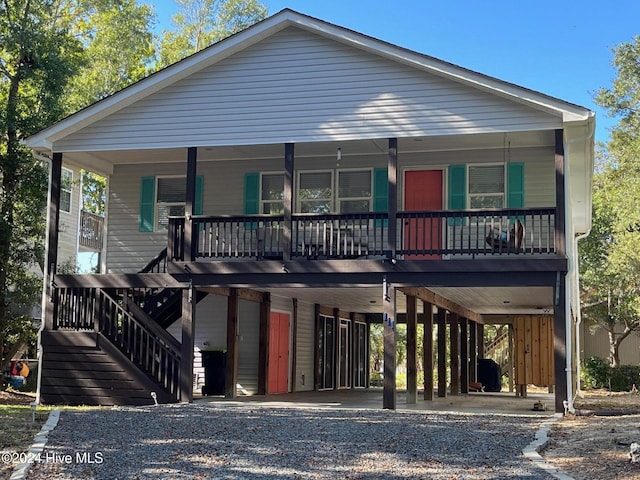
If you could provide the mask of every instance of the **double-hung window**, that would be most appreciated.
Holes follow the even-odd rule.
[[[71,212],[72,191],[73,185],[73,171],[62,167],[61,176],[60,206],[60,210],[66,212]]]
[[[184,216],[186,199],[186,182],[185,177],[157,177],[156,200],[156,231],[160,231],[167,230],[168,224],[168,217],[173,216]]]
[[[372,201],[372,174],[371,170],[347,170],[345,171],[338,171],[338,211],[341,213],[363,213],[371,211]]]
[[[302,213],[314,213],[318,214],[331,213],[333,210],[333,176],[331,171],[313,172],[303,172],[299,173],[298,193],[299,211]]]
[[[503,208],[505,204],[505,173],[503,165],[470,165],[468,168],[468,194],[469,208],[475,209],[498,208]]]
[[[282,215],[284,211],[283,195],[284,187],[284,175],[280,173],[275,173],[273,174],[262,174],[261,179],[261,203],[260,212],[263,214],[278,215]]]

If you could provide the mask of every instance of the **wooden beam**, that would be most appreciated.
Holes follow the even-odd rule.
[[[555,409],[556,413],[564,413],[564,408],[563,402],[568,400],[566,366],[566,341],[567,337],[566,324],[566,298],[565,275],[559,274],[554,290],[554,318],[553,325],[554,347],[554,369]]]
[[[193,222],[192,217],[195,211],[196,189],[197,150],[197,147],[189,147],[187,154],[186,188],[185,197],[185,204],[184,247],[184,261],[195,261],[196,256],[195,247],[195,239],[193,235]]]
[[[460,321],[460,391],[464,394],[469,393],[469,350],[468,319],[461,316]]]
[[[460,391],[460,343],[459,318],[456,313],[452,313],[449,318],[450,334],[450,393],[455,396],[459,395]]]
[[[47,293],[46,298],[46,305],[44,315],[45,328],[49,330],[53,330],[54,318],[57,313],[57,307],[52,300],[54,297],[52,289],[53,280],[57,270],[58,241],[59,223],[59,210],[61,191],[61,178],[63,154],[56,151],[53,155],[51,163],[50,181],[48,223],[47,228],[47,239],[46,264],[44,270]]]
[[[171,274],[153,273],[139,273],[137,274],[95,274],[55,275],[55,281],[56,287],[69,288],[102,288],[106,289],[123,288],[188,288],[189,282],[178,282]]]
[[[470,354],[469,359],[469,378],[470,382],[477,383],[477,367],[478,353],[477,330],[477,324],[473,321],[469,321],[469,350]]]
[[[292,298],[292,337],[291,344],[292,348],[291,355],[291,379],[290,377],[291,392],[296,392],[296,384],[297,376],[296,372],[297,368],[297,343],[298,321],[298,302],[297,298]]]
[[[565,162],[563,130],[558,128],[555,132],[555,182],[556,204],[556,213],[554,221],[555,235],[555,246],[556,254],[560,256],[566,256],[566,251],[565,240],[566,240],[565,217],[566,210],[565,189]]]
[[[414,296],[425,302],[433,304],[440,308],[444,308],[450,312],[469,319],[479,323],[483,323],[482,315],[458,304],[424,287],[402,287],[398,289],[405,294]]]
[[[227,349],[225,379],[226,380],[225,389],[225,398],[237,398],[238,359],[238,331],[239,301],[238,290],[232,287],[227,303]]]
[[[438,356],[437,360],[438,366],[438,397],[442,398],[446,397],[447,375],[446,366],[446,319],[447,313],[445,309],[438,307],[437,318],[437,324],[438,328],[437,333],[437,340]]]
[[[383,356],[384,360],[383,387],[383,408],[396,410],[396,357],[395,330],[396,304],[396,292],[393,286],[385,282],[387,288],[383,300],[384,315],[383,326]]]
[[[433,400],[433,392],[434,388],[433,375],[433,305],[423,301],[423,310],[425,314],[423,334],[423,350],[424,382],[424,400]]]
[[[483,359],[485,358],[485,353],[484,355],[485,350],[484,331],[484,324],[479,323],[476,325],[477,329],[477,334],[478,354],[478,358]]]
[[[415,296],[406,296],[407,322],[407,334],[406,341],[407,355],[406,359],[407,379],[407,387],[406,400],[407,404],[417,404],[417,300]]]
[[[257,393],[260,395],[266,395],[267,391],[268,372],[269,360],[269,338],[271,302],[271,295],[267,291],[264,295],[263,301],[260,303],[259,332],[258,372],[258,384]]]
[[[284,182],[283,199],[284,215],[282,240],[283,256],[283,261],[287,261],[291,260],[292,242],[292,214],[294,210],[294,187],[294,143],[285,143],[284,173]]]
[[[239,297],[240,299],[254,302],[259,303],[263,302],[266,297],[270,296],[269,292],[264,292],[252,289],[246,288],[237,288]],[[228,297],[231,293],[231,287],[199,287],[199,290],[212,294]]]
[[[194,356],[195,310],[195,302],[193,298],[194,291],[192,287],[182,291],[182,314],[181,319],[182,333],[181,352],[180,375],[180,402],[193,402],[193,378]]]
[[[337,390],[339,387],[340,354],[340,316],[338,307],[333,309],[334,335],[334,343],[333,347],[334,351],[334,369],[333,384],[333,388]]]
[[[390,138],[388,142],[388,227],[387,247],[386,250],[390,252],[391,259],[395,259],[397,246],[397,228],[396,224],[397,208],[397,179],[398,157],[398,143],[397,138]]]

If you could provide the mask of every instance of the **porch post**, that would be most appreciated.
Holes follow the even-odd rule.
[[[486,358],[484,353],[485,349],[484,334],[484,324],[478,322],[477,327],[477,332],[478,358],[482,359]]]
[[[423,350],[424,382],[424,400],[433,400],[433,391],[434,387],[433,382],[433,304],[423,301],[424,320],[423,341]]]
[[[47,330],[53,329],[54,324],[55,306],[52,300],[54,294],[52,285],[53,277],[56,273],[57,267],[58,243],[59,219],[59,210],[61,190],[61,177],[63,153],[54,153],[51,163],[49,201],[46,261],[45,270],[45,280],[46,302],[44,323]]]
[[[438,397],[446,397],[447,376],[446,365],[446,310],[438,306],[437,319],[437,324],[438,328],[437,335],[438,359],[437,358],[438,366]]]
[[[397,205],[397,165],[398,159],[397,138],[389,138],[388,165],[388,231],[387,246],[386,250],[390,252],[390,258],[395,259],[396,255],[397,227],[396,223]]]
[[[181,352],[180,377],[180,402],[193,402],[193,378],[194,356],[195,307],[195,303],[193,298],[194,292],[193,286],[182,290],[182,312],[181,323],[182,329]]]
[[[449,317],[450,319],[449,323],[450,327],[450,366],[451,376],[450,387],[451,395],[457,396],[460,392],[460,344],[459,321],[458,314],[450,313]]]
[[[477,323],[474,321],[469,321],[469,348],[470,352],[469,361],[469,378],[470,382],[477,383],[477,362],[478,358],[477,337]]]
[[[395,358],[396,354],[395,333],[396,309],[396,294],[395,287],[387,283],[385,278],[383,284],[383,352],[384,363],[383,384],[383,408],[396,410],[396,363]]]
[[[417,404],[417,313],[417,300],[415,296],[411,295],[406,295],[407,329],[407,361],[406,365],[407,371],[407,387],[406,400],[407,404]]]
[[[292,213],[294,210],[294,143],[285,143],[284,182],[283,198],[284,210],[284,218],[282,242],[283,254],[283,260],[287,261],[291,260],[292,242]]]
[[[193,218],[194,213],[196,196],[196,179],[197,147],[189,147],[187,157],[186,187],[185,204],[184,256],[184,261],[195,261],[196,252],[195,251],[195,244],[193,234]]]
[[[227,348],[225,378],[225,398],[237,398],[237,392],[238,358],[238,328],[239,306],[239,297],[237,288],[230,288],[228,299],[227,312]]]
[[[563,402],[568,399],[567,384],[566,347],[567,341],[566,320],[566,288],[565,283],[566,273],[562,272],[558,272],[556,284],[554,290],[554,323],[553,327],[554,343],[554,365],[555,387],[555,409],[556,413],[564,413],[564,408]]]
[[[513,363],[514,355],[514,325],[509,323],[508,328],[509,358],[508,362],[509,376],[509,392],[514,392],[514,361]]]
[[[340,313],[339,308],[334,308],[333,311],[334,333],[334,342],[333,346],[334,356],[334,365],[333,388],[334,390],[338,390],[340,386],[340,319]]]
[[[556,254],[563,256],[566,254],[565,241],[565,215],[566,211],[565,206],[565,159],[563,141],[563,130],[558,128],[555,132],[555,170],[556,212],[554,224],[555,226],[555,244]]]
[[[469,347],[468,324],[468,319],[464,317],[460,317],[460,348],[461,346],[460,355],[460,391],[464,394],[469,393]]]
[[[267,377],[269,358],[269,332],[270,322],[271,294],[266,291],[260,304],[259,330],[258,375],[258,386],[257,393],[260,395],[266,395],[267,391]]]

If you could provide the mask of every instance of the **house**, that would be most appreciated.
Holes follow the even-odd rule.
[[[424,341],[426,370],[432,372],[437,357],[438,395],[465,393],[477,375],[477,358],[483,356],[483,323],[499,321],[513,325],[517,391],[525,395],[528,382],[555,387],[557,412],[572,399],[575,379],[575,321],[579,308],[576,277],[576,237],[589,231],[595,114],[587,109],[286,9],[73,115],[26,139],[26,145],[51,161],[51,197],[40,396],[45,403],[149,403],[152,391],[159,401],[190,401],[202,373],[193,352],[225,349],[222,384],[225,396],[369,387],[369,325],[383,324],[385,361],[382,407],[395,408],[395,326],[408,323],[408,402],[416,402],[415,344]],[[62,213],[61,176],[66,164],[107,176],[108,196],[100,274],[63,274],[56,270]],[[425,375],[425,399],[432,398],[435,387],[432,374]],[[424,323],[425,337],[416,339],[416,323]],[[451,352],[449,373],[446,362],[447,343]]]

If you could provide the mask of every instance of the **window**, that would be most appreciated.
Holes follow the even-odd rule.
[[[261,206],[260,211],[262,214],[281,215],[284,213],[283,193],[284,187],[284,174],[262,174],[261,183]]]
[[[301,213],[313,213],[320,214],[332,212],[333,208],[332,174],[331,170],[326,172],[301,172],[299,175],[299,183],[298,194],[299,208]]]
[[[505,180],[504,165],[485,165],[481,166],[468,166],[469,178],[468,188],[469,194],[469,207],[478,209],[487,208],[503,208],[504,204]]]
[[[362,171],[338,171],[338,211],[341,213],[359,213],[371,211],[372,188],[372,177],[370,169]]]
[[[185,211],[186,191],[186,182],[185,177],[157,177],[156,200],[156,231],[168,230],[168,216],[184,216]]]
[[[62,167],[61,178],[60,209],[62,211],[67,212],[71,212],[71,203],[73,180],[73,171]]]

